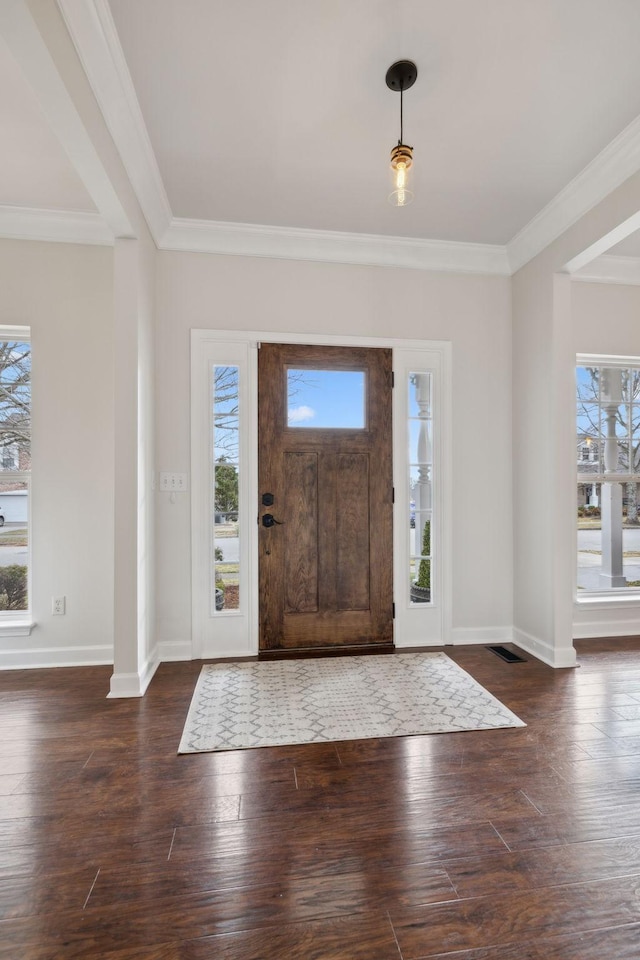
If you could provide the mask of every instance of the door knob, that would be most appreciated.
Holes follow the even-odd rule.
[[[276,524],[281,526],[282,522],[275,519],[272,514],[267,513],[262,516],[262,525],[267,528],[276,525]]]

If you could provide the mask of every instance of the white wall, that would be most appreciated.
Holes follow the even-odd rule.
[[[571,285],[572,342],[575,353],[591,353],[640,357],[640,286],[621,284],[579,281],[575,280]]]
[[[571,284],[572,347],[575,354],[582,353],[640,357],[640,286],[575,281]],[[583,638],[624,635],[637,635],[640,631],[640,603],[617,599],[608,602],[595,601],[583,601],[574,605],[574,636]]]
[[[553,633],[551,604],[545,601],[552,593],[553,570],[551,560],[553,550],[551,520],[553,490],[548,478],[552,467],[548,445],[553,423],[550,383],[551,379],[550,348],[552,332],[552,286],[549,278],[544,286],[535,272],[524,269],[514,279],[514,302],[516,306],[513,331],[513,405],[514,427],[513,445],[514,525],[515,536],[514,563],[516,625],[519,631],[518,642],[528,649],[533,649],[537,643],[548,645]],[[553,651],[542,646],[536,651],[550,660]]]
[[[33,579],[32,612],[36,625],[30,637],[0,637],[0,666],[104,662],[112,660],[113,616],[113,430],[114,374],[112,330],[112,249],[0,240],[0,323],[31,326],[33,361],[32,559]],[[51,617],[51,598],[66,595],[66,616]]]
[[[517,500],[514,515],[514,639],[555,666],[575,665],[573,642],[573,572],[575,565],[575,391],[574,380],[575,354],[572,348],[571,285],[568,269],[578,268],[635,229],[640,203],[640,174],[633,175],[596,205],[512,277],[513,314],[514,440],[514,494]],[[518,501],[536,505],[532,511],[518,509]]]
[[[508,638],[512,621],[511,438],[511,395],[510,282],[504,278],[425,273],[421,271],[249,258],[160,252],[158,258],[157,306],[156,435],[158,470],[190,471],[189,329],[200,328],[339,334],[355,336],[451,340],[453,344],[453,443],[454,495],[453,618],[454,638],[465,641],[481,638]],[[157,493],[157,625],[162,654],[191,640],[190,507],[189,494],[177,494],[173,504],[167,494]]]

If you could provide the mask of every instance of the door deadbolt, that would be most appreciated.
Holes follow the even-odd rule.
[[[262,496],[261,501],[263,506],[269,506],[273,505],[275,499],[273,494],[269,492],[265,492]]]

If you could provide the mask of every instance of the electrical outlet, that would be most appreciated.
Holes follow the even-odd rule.
[[[167,472],[160,472],[160,491],[177,492],[184,492],[187,488],[187,473]]]
[[[61,597],[56,597],[52,598],[52,615],[65,615],[66,611],[66,600],[65,595]]]

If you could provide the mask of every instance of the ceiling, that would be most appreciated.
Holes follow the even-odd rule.
[[[256,225],[265,228],[507,247],[568,192],[584,185],[585,209],[599,200],[598,157],[613,155],[621,138],[640,135],[640,2],[631,0],[315,0],[56,0],[158,245],[175,224]],[[9,41],[5,47],[0,18],[0,121],[4,134],[0,162],[0,221],[3,206],[89,212],[97,210],[65,141],[31,90],[32,74]],[[399,96],[384,85],[387,67],[398,58],[412,58],[419,68],[416,84],[405,96],[405,140],[414,146],[414,204],[403,209],[389,206],[388,156],[399,135]]]
[[[0,36],[0,129],[3,133],[0,154],[0,205],[13,205],[23,207],[81,211],[96,211],[95,207],[82,181],[48,123],[34,92],[5,43]]]
[[[640,4],[635,0],[405,0],[233,0],[109,0],[114,19],[173,213],[179,217],[500,244],[506,243],[640,112]],[[415,202],[406,209],[393,208],[387,201],[389,152],[399,136],[399,96],[385,87],[385,71],[398,57],[415,60],[419,79],[405,98],[405,134],[415,151]]]

